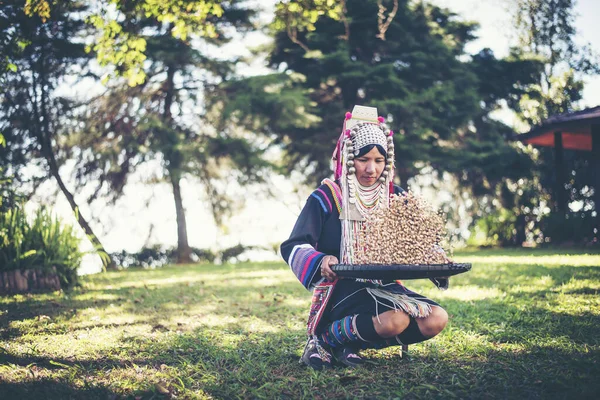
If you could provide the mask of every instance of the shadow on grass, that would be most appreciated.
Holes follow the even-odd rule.
[[[144,338],[122,344],[128,346],[127,356],[109,356],[91,360],[85,360],[19,355],[0,353],[0,365],[43,369],[55,374],[58,379],[27,380],[19,383],[0,383],[0,389],[4,390],[14,398],[38,398],[51,399],[74,398],[107,398],[132,395],[150,398],[157,396],[156,384],[160,382],[170,395],[177,394],[189,395],[203,393],[216,398],[252,398],[258,395],[257,389],[280,379],[286,382],[292,371],[298,369],[298,355],[296,351],[303,332],[289,331],[284,335],[274,334],[248,335],[235,343],[224,343],[222,333],[199,329],[187,334],[174,334],[160,341]],[[136,386],[143,389],[128,393],[114,393],[105,388],[110,384],[98,384],[98,378],[109,375],[115,379],[133,379]],[[81,388],[71,380],[57,377],[62,376],[86,376],[95,382],[93,387]]]
[[[40,380],[14,383],[0,382],[0,392],[3,399],[99,399],[106,400],[115,398],[116,394],[106,387],[78,388],[68,384],[49,380],[42,379]]]
[[[192,308],[214,306],[206,312],[212,316],[232,318],[215,326],[207,325],[180,333],[163,326],[156,335],[119,338],[114,351],[95,358],[59,358],[0,352],[0,364],[27,367],[33,364],[54,374],[55,379],[0,384],[0,388],[20,398],[43,393],[39,398],[105,398],[109,396],[140,396],[147,399],[158,396],[155,384],[162,381],[169,393],[183,397],[201,396],[219,398],[395,398],[457,397],[462,398],[594,398],[600,388],[599,339],[600,317],[595,313],[574,309],[572,314],[539,300],[544,296],[555,296],[558,287],[572,281],[600,278],[599,268],[566,266],[548,267],[539,265],[513,266],[493,264],[456,279],[460,286],[477,286],[485,289],[500,287],[510,296],[469,300],[446,298],[440,301],[452,316],[449,329],[438,338],[421,345],[412,346],[410,360],[401,360],[393,348],[373,354],[373,363],[357,370],[336,369],[325,373],[317,373],[297,363],[305,337],[302,329],[291,329],[284,324],[288,318],[305,319],[311,296],[292,279],[269,286],[261,284],[271,272],[282,268],[267,268],[265,274],[257,274],[253,268],[224,269],[224,279],[236,279],[236,271],[245,280],[233,289],[223,282],[185,284],[168,282],[168,277],[179,276],[176,269],[147,274],[144,279],[165,282],[131,287],[142,277],[137,270],[133,278],[96,281],[94,287],[73,294],[56,306],[34,298],[22,302],[3,305],[8,315],[24,319],[43,313],[66,324],[86,308],[107,309],[120,298],[122,309],[140,319],[133,323],[96,323],[67,330],[106,328],[152,323]],[[513,287],[548,276],[548,284],[535,286],[527,293],[510,292]],[[275,332],[248,330],[246,316],[267,327],[274,327]],[[68,376],[89,376],[95,386],[88,387]],[[14,339],[26,332],[16,328],[7,330]],[[38,334],[51,329],[40,325],[27,334]],[[115,388],[122,381],[130,382],[136,389]],[[93,301],[82,296],[106,299]],[[185,315],[189,318],[204,318],[200,316]]]
[[[321,396],[331,398],[414,398],[445,397],[474,398],[592,398],[600,387],[595,374],[598,370],[596,354],[559,350],[546,346],[533,346],[524,352],[516,353],[509,350],[488,350],[482,353],[459,357],[450,349],[439,347],[435,340],[422,345],[412,346],[412,355],[408,360],[399,358],[396,349],[386,349],[365,367],[354,370],[338,368],[324,372],[315,372],[298,363],[301,331],[249,336],[231,343],[224,341],[220,333],[197,330],[186,335],[173,335],[166,340],[140,339],[128,353],[127,359],[105,358],[92,361],[55,360],[15,356],[0,358],[0,362],[26,366],[34,363],[39,367],[69,370],[76,369],[80,375],[93,376],[108,375],[120,380],[125,376],[134,380],[140,389],[129,393],[113,393],[104,385],[83,388],[70,384],[47,380],[14,384],[0,384],[0,389],[4,389],[16,398],[106,398],[105,396],[139,396],[143,398],[157,398],[156,383],[160,381],[170,394],[185,397],[201,395],[215,398],[310,398]]]

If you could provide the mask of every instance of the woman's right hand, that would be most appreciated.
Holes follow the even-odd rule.
[[[328,255],[323,258],[323,259],[321,263],[321,276],[329,281],[333,281],[335,280],[337,276],[335,272],[331,269],[331,266],[339,263],[337,257],[329,255]]]

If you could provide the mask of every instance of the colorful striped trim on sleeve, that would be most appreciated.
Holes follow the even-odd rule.
[[[305,288],[309,289],[312,284],[313,279],[318,269],[325,254],[317,251],[310,244],[301,244],[294,246],[287,261],[292,270]]]
[[[341,213],[342,198],[341,191],[340,187],[333,181],[329,179],[325,179],[321,182],[328,186],[333,196],[332,196],[335,202],[338,213]]]
[[[310,197],[315,198],[319,203],[325,214],[329,214],[333,212],[334,208],[333,207],[335,203],[335,209],[337,209],[338,215],[341,211],[341,191],[338,185],[334,182],[328,179],[322,180],[322,185],[313,192]]]
[[[327,214],[331,213],[332,209],[332,204],[327,195],[323,190],[319,188],[312,193],[311,196],[318,200],[318,201],[323,209],[323,211]]]

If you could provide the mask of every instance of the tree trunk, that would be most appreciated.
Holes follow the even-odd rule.
[[[45,151],[51,174],[57,182],[60,188],[70,205],[75,215],[80,226],[84,231],[89,239],[92,243],[96,252],[100,253],[104,272],[107,269],[115,269],[116,266],[108,253],[82,214],[76,202],[72,193],[68,189],[64,183],[59,173],[58,166],[51,149]]]
[[[104,271],[108,268],[114,268],[114,264],[109,254],[91,228],[87,221],[83,216],[76,202],[72,193],[68,190],[59,173],[59,168],[53,150],[51,129],[49,123],[45,72],[43,64],[40,69],[40,78],[39,87],[41,95],[39,111],[37,102],[33,101],[34,113],[38,115],[37,121],[40,121],[39,114],[41,114],[43,123],[36,129],[36,133],[38,137],[44,157],[48,163],[51,175],[55,178],[62,192],[67,199],[76,217],[79,224],[93,245],[95,250],[100,256],[103,266]],[[41,63],[44,60],[42,49]],[[37,86],[34,79],[34,89]]]
[[[191,257],[191,249],[188,243],[186,221],[180,187],[180,179],[179,174],[175,171],[169,171],[175,203],[177,224],[178,241],[177,250],[177,263],[188,263],[192,262]]]
[[[180,186],[181,174],[179,170],[180,164],[177,160],[177,155],[169,161],[168,171],[173,190],[176,212],[178,241],[177,250],[177,263],[188,263],[192,262],[191,257],[191,250],[188,243],[187,230],[185,212],[182,199]],[[164,86],[165,96],[163,114],[163,123],[169,126],[172,122],[171,108],[174,95],[174,81],[175,67],[171,65],[167,65],[167,77]]]

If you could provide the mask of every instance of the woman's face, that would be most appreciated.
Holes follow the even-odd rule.
[[[376,146],[364,155],[356,158],[354,166],[356,170],[356,176],[360,184],[364,186],[370,186],[374,184],[382,174],[384,170],[386,161],[385,157],[380,153]]]

